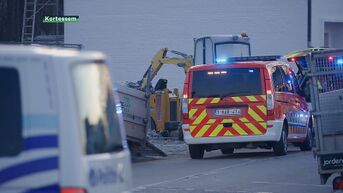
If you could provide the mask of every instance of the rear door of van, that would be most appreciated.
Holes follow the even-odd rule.
[[[10,56],[5,57],[0,55],[0,192],[38,192],[57,193],[59,181],[58,177],[59,173],[58,154],[58,128],[56,110],[52,88],[49,86],[52,80],[49,74],[49,69],[45,60],[41,58]]]
[[[237,65],[232,64],[231,66],[213,68],[206,70],[192,71],[191,77],[189,105],[190,133],[194,138],[215,137],[230,137],[247,136],[262,135],[266,133],[267,122],[267,118],[264,70],[256,65],[249,67],[249,65]]]

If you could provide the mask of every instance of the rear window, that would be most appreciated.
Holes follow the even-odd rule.
[[[19,75],[17,70],[12,68],[0,68],[0,157],[11,156],[15,156],[19,154],[21,150],[22,144],[22,124],[21,101],[20,86],[19,79]]]
[[[109,75],[106,65],[94,64],[88,64],[86,65],[78,65],[73,68],[73,78],[76,92],[76,96],[81,128],[85,134],[85,146],[86,154],[94,154],[114,152],[123,150],[122,141],[118,116],[115,111],[115,107]]]
[[[195,98],[226,97],[227,96],[239,96],[258,95],[262,94],[262,89],[260,72],[260,68],[229,68],[225,69],[202,71],[193,71],[192,88],[192,97]]]

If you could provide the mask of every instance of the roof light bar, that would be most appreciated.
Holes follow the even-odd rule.
[[[217,63],[221,64],[223,63],[227,63],[243,61],[275,61],[281,58],[281,56],[279,55],[271,55],[269,56],[255,56],[239,57],[233,57],[227,58],[225,61],[223,58],[217,59]]]

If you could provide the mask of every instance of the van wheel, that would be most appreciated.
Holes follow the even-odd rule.
[[[189,145],[189,153],[191,158],[194,159],[202,159],[204,155],[204,149],[202,145]]]
[[[233,154],[234,150],[234,148],[224,148],[226,149],[221,149],[222,154]]]
[[[287,154],[288,144],[288,136],[287,127],[284,123],[280,139],[279,141],[274,143],[273,148],[274,154],[278,156],[286,155]]]
[[[312,130],[310,126],[308,129],[306,138],[304,142],[300,143],[300,146],[299,146],[302,152],[303,151],[308,151],[312,150],[313,143],[313,139]]]

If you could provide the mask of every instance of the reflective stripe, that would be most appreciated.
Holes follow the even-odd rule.
[[[267,123],[265,122],[259,122],[259,123],[263,128],[267,128]]]
[[[208,98],[201,98],[195,103],[198,104],[204,104],[207,99]]]
[[[242,102],[243,100],[239,97],[232,97],[232,99],[236,102]]]
[[[256,121],[262,122],[260,121],[265,121],[251,108],[249,108],[248,112],[249,116],[250,114],[252,118],[253,117]]]
[[[207,115],[206,110],[203,110],[201,113],[192,124],[196,125],[194,124],[200,124],[201,122],[206,116]]]
[[[303,127],[307,127],[307,125],[305,124],[298,123],[288,122],[288,125],[291,126],[296,126]]]
[[[214,119],[209,119],[207,122],[207,124],[211,124],[215,123],[216,120]]]
[[[228,129],[224,135],[225,136],[233,136],[233,135]]]
[[[193,130],[197,127],[195,126],[190,126],[189,130],[190,128],[190,132],[195,131]]]
[[[199,132],[194,136],[196,137],[202,137],[203,135],[210,126],[211,125],[206,125],[202,126],[202,127]]]
[[[246,118],[240,118],[240,121],[243,122],[248,122],[250,121]]]
[[[197,111],[197,109],[191,109],[189,112],[189,117],[191,118]]]
[[[220,100],[220,98],[213,98],[211,102],[213,104],[218,103]]]
[[[267,114],[267,111],[265,106],[263,105],[259,105],[257,106],[260,111],[265,115]]]
[[[223,119],[221,123],[232,123],[235,122],[231,119]]]
[[[250,123],[245,123],[245,124],[253,133],[258,135],[262,134],[255,126],[254,124]]]
[[[233,129],[234,129],[241,135],[247,135],[247,133],[237,124],[233,124]]]
[[[225,118],[225,116],[212,117],[208,117],[207,111],[205,106],[220,103],[220,98],[197,98],[193,100],[191,105],[201,105],[201,107],[199,108],[190,109],[189,113],[191,120],[190,132],[193,137],[204,137],[227,136],[237,136],[256,135],[260,135],[266,133],[267,124],[265,119],[267,118],[267,111],[265,103],[266,95],[252,95],[250,96],[244,96],[226,97],[224,101],[227,103],[241,103],[241,102],[249,104],[249,107],[246,112],[244,112],[243,116],[228,116],[231,118]],[[224,123],[233,123],[232,127],[228,128],[223,126]],[[248,103],[250,102],[261,102],[259,103]]]
[[[266,100],[266,95],[259,95],[265,100]]]
[[[214,128],[214,132],[213,130],[212,133],[208,136],[213,136],[211,137],[216,136],[217,136],[219,132],[223,129],[223,125],[222,124],[218,124],[220,125],[217,125],[215,129]]]
[[[246,98],[250,99],[248,100],[253,102],[258,101],[254,96],[253,96],[246,96]]]

